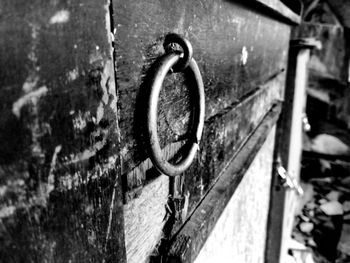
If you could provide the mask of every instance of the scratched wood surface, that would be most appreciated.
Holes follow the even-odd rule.
[[[206,125],[210,127],[206,129],[207,134],[204,135],[206,139],[202,143],[200,154],[188,171],[186,171],[183,177],[183,184],[179,188],[184,200],[184,205],[181,212],[181,218],[173,223],[168,233],[165,226],[166,220],[166,210],[164,206],[168,200],[167,194],[159,194],[169,192],[169,183],[164,182],[163,176],[155,179],[154,178],[143,187],[133,192],[133,196],[128,198],[128,203],[124,206],[125,222],[126,247],[128,262],[147,262],[147,259],[153,254],[160,255],[159,249],[156,249],[154,245],[156,240],[161,243],[171,238],[179,229],[184,221],[188,219],[196,210],[196,207],[199,202],[208,192],[212,184],[218,177],[233,157],[255,130],[266,114],[276,100],[281,97],[281,87],[284,85],[285,77],[284,71],[257,89],[256,92],[221,115],[212,120],[207,120]],[[146,173],[147,169],[152,166],[149,160],[147,160],[130,173]],[[249,124],[241,126],[241,117],[252,112],[258,112],[250,120]],[[148,243],[139,241],[147,238]],[[175,145],[171,145],[174,150]],[[153,243],[153,248],[149,247]],[[134,246],[138,247],[137,251]]]
[[[2,0],[0,4],[0,112],[0,262],[125,262],[122,200],[118,174],[118,142],[117,111],[114,67],[111,32],[112,27],[109,1],[80,0],[74,1],[54,0],[46,1]]]
[[[266,262],[273,262],[271,261],[264,261],[264,254],[266,238],[266,225],[269,203],[269,196],[272,173],[273,154],[275,134],[274,129],[272,130],[252,163],[244,174],[243,178],[218,220],[195,261],[195,263],[208,262],[243,262],[247,263]],[[229,183],[226,180],[222,185],[223,193],[228,187]],[[219,199],[221,206],[223,198],[221,195]],[[196,256],[190,255],[194,258]]]
[[[165,0],[129,1],[113,0],[114,13],[117,90],[118,95],[119,123],[121,138],[121,173],[125,194],[125,214],[134,214],[143,213],[143,219],[125,220],[125,232],[127,240],[132,240],[139,243],[139,251],[132,250],[135,244],[129,241],[126,248],[130,262],[145,262],[150,255],[156,254],[167,245],[163,241],[169,239],[180,228],[182,223],[194,212],[196,207],[234,155],[252,133],[275,101],[282,97],[290,33],[290,25],[266,14],[266,9],[260,9],[239,1],[204,0],[196,1],[179,0],[175,1]],[[145,195],[143,191],[145,187],[153,187],[158,179],[143,145],[142,131],[147,89],[147,78],[155,62],[164,54],[163,41],[168,33],[178,33],[184,35],[193,45],[194,55],[203,77],[206,96],[206,115],[205,126],[199,152],[193,164],[178,181],[175,189],[183,200],[180,220],[174,223],[171,230],[159,227],[159,223],[152,229],[157,233],[134,225],[147,225],[147,217],[157,221],[164,218],[165,207],[160,211],[152,209],[145,211],[144,207],[159,207],[157,203],[167,203],[167,197],[154,198],[151,190],[146,190],[150,195]],[[178,138],[186,142],[192,105],[190,94],[191,81],[185,73],[168,74],[165,80],[158,105],[159,122],[158,131],[162,144],[168,156],[174,155],[180,147]],[[153,250],[141,242],[139,236],[148,236],[151,231],[153,237],[158,236],[160,244]],[[172,188],[171,184],[162,184],[168,191]],[[138,198],[145,199],[139,202]]]
[[[237,103],[245,96],[285,68],[289,35],[288,25],[277,22],[256,11],[251,10],[242,4],[228,1],[213,1],[203,0],[194,2],[185,0],[173,1],[127,1],[113,0],[115,23],[117,80],[120,113],[119,122],[122,140],[121,147],[122,155],[122,174],[127,174],[147,158],[139,134],[141,129],[142,115],[137,114],[145,108],[142,102],[145,79],[148,71],[156,59],[164,54],[163,42],[166,35],[173,32],[183,34],[192,43],[194,51],[194,57],[198,63],[204,80],[206,99],[206,120],[218,116]],[[186,135],[191,105],[184,74],[171,74],[165,81],[159,104],[159,113],[160,123],[158,127],[163,146],[172,142],[176,138]],[[130,176],[127,182],[128,188],[138,187],[145,182],[135,173],[136,178],[131,181],[138,182],[135,186],[130,184]]]

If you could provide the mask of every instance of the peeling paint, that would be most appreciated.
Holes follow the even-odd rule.
[[[61,10],[57,12],[50,18],[50,24],[60,24],[65,23],[69,21],[70,14],[68,10]]]
[[[28,93],[20,98],[15,102],[14,102],[12,106],[12,110],[13,114],[19,118],[20,116],[20,112],[23,106],[31,102],[33,102],[37,100],[41,97],[45,95],[48,91],[47,87],[46,86],[42,86],[36,90]]]
[[[104,106],[102,102],[101,102],[97,109],[96,117],[97,121],[97,123],[99,123],[103,117],[104,113]]]
[[[105,64],[104,69],[101,75],[101,79],[100,83],[103,94],[101,100],[101,101],[97,109],[96,116],[96,120],[98,124],[104,116],[105,105],[106,106],[108,105],[117,115],[116,102],[116,94],[114,82],[114,78],[111,78],[111,74],[113,71],[113,64],[111,60],[108,60]]]
[[[103,91],[103,95],[102,100],[105,105],[108,103],[109,97],[109,90],[106,90],[110,88],[110,73],[113,72],[113,66],[111,62],[112,61],[107,61],[105,66],[104,69],[103,73],[101,77],[101,84]],[[112,94],[113,96],[115,95],[113,94]]]
[[[55,179],[54,176],[54,171],[56,166],[57,160],[57,156],[61,150],[63,146],[59,145],[55,147],[55,149],[51,162],[49,174],[48,179],[48,183],[47,181],[48,187],[47,186],[48,195],[54,188]]]
[[[248,52],[246,47],[244,46],[243,45],[241,56],[241,63],[244,65],[246,65],[248,58]]]

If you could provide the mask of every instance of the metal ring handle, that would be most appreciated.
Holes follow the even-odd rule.
[[[177,34],[173,33],[166,35],[163,45],[163,46],[166,51],[169,51],[166,49],[169,49],[169,45],[174,43],[179,44],[183,51],[183,54],[180,60],[173,67],[173,71],[176,72],[180,72],[182,71],[189,66],[191,60],[193,55],[193,49],[191,43],[185,38]]]
[[[151,81],[152,86],[151,87],[148,103],[147,122],[147,128],[149,140],[149,152],[150,158],[154,166],[162,173],[169,176],[175,176],[184,172],[191,164],[199,147],[199,142],[201,138],[204,125],[205,102],[204,87],[202,78],[197,64],[193,58],[190,60],[188,68],[192,73],[196,83],[196,91],[198,98],[196,101],[196,114],[194,114],[195,118],[193,122],[190,141],[188,141],[189,150],[187,156],[178,163],[174,164],[169,163],[164,157],[160,145],[157,131],[158,105],[159,96],[163,82],[167,74],[174,65],[175,65],[182,59],[180,55],[176,53],[170,53],[161,58],[155,69],[155,73]]]

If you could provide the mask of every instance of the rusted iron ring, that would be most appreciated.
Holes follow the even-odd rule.
[[[191,60],[193,55],[193,49],[191,43],[185,38],[177,34],[173,33],[166,35],[163,45],[163,46],[167,53],[169,53],[171,44],[178,44],[182,49],[181,59],[173,66],[172,70],[175,72],[180,72],[187,68],[190,63]]]
[[[148,100],[147,123],[147,129],[149,141],[149,156],[154,166],[162,173],[169,176],[175,176],[181,174],[190,166],[193,161],[197,151],[199,148],[199,142],[201,138],[204,125],[205,102],[204,87],[202,78],[197,64],[193,58],[190,61],[188,67],[192,74],[196,84],[195,91],[197,98],[194,102],[195,104],[195,112],[192,125],[189,127],[193,127],[190,133],[190,137],[186,144],[189,148],[187,156],[183,158],[180,162],[173,164],[169,163],[165,158],[162,152],[157,131],[158,105],[159,95],[162,88],[163,82],[166,76],[173,66],[177,64],[182,58],[180,54],[176,53],[169,53],[162,57],[155,68],[155,73],[150,81],[151,85],[150,95]]]

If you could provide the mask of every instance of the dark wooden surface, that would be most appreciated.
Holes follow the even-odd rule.
[[[273,76],[281,72],[285,67],[289,35],[289,29],[288,25],[275,21],[256,10],[252,10],[248,7],[238,3],[222,1],[157,1],[153,0],[145,1],[121,1],[115,0],[113,4],[115,9],[116,49],[117,81],[120,113],[119,122],[122,140],[121,151],[123,176],[129,174],[128,178],[125,183],[127,191],[140,187],[146,182],[141,173],[133,172],[135,178],[131,178],[130,172],[137,167],[147,158],[147,154],[143,148],[140,123],[142,123],[142,110],[146,107],[143,103],[143,90],[148,88],[144,85],[147,76],[147,72],[157,58],[164,54],[163,42],[166,35],[173,32],[183,34],[192,43],[194,51],[194,57],[198,63],[204,80],[206,99],[206,125],[203,139],[204,143],[212,138],[216,144],[220,142],[219,137],[223,135],[225,121],[220,117],[240,102],[260,85],[265,83]],[[161,96],[159,104],[159,115],[160,123],[158,127],[163,146],[167,145],[179,137],[186,137],[188,118],[191,106],[184,74],[172,74],[167,77]],[[248,129],[250,114],[244,114],[237,122],[237,129]],[[218,159],[208,157],[216,166],[221,164],[222,157]],[[205,184],[209,185],[211,179],[204,179]],[[204,155],[206,146],[201,146]],[[221,125],[221,131],[214,132]],[[224,152],[223,147],[220,151]]]
[[[284,6],[274,2],[281,10],[273,12],[275,6],[258,1],[260,5],[246,4],[242,1],[200,0],[94,1],[90,0],[68,1],[42,1],[6,0],[0,2],[0,47],[0,108],[0,259],[4,262],[125,262],[123,209],[121,182],[122,180],[125,200],[136,198],[143,186],[158,177],[148,160],[142,141],[144,103],[147,75],[153,64],[164,53],[163,40],[168,33],[180,33],[189,39],[194,49],[194,56],[202,73],[206,95],[206,121],[203,139],[197,159],[181,180],[175,182],[176,188],[169,191],[188,198],[186,215],[191,215],[226,166],[256,128],[282,92],[290,31],[288,23],[295,18],[282,19]],[[185,73],[171,74],[166,78],[159,104],[159,131],[162,146],[166,148],[169,156],[174,155],[186,138],[192,105],[189,90],[191,81]],[[179,229],[178,225],[169,232],[171,236]],[[113,44],[115,48],[115,61],[113,57]]]
[[[252,4],[256,1],[213,1],[205,0],[195,1],[181,0],[175,1],[165,0],[129,1],[113,0],[114,13],[116,64],[116,77],[118,97],[119,123],[121,139],[121,173],[126,204],[139,197],[148,198],[141,194],[143,187],[160,175],[152,167],[143,143],[144,116],[146,96],[148,88],[147,77],[152,70],[152,66],[165,52],[163,45],[166,34],[177,33],[186,37],[193,46],[194,54],[203,78],[206,97],[206,115],[204,131],[198,154],[193,164],[175,185],[169,184],[169,194],[173,191],[185,202],[182,212],[183,218],[168,223],[175,218],[169,218],[163,230],[164,240],[160,241],[159,248],[163,249],[168,239],[174,235],[181,225],[192,213],[234,155],[258,125],[276,100],[281,98],[284,85],[290,33],[290,20],[281,18],[282,14],[277,15],[273,6],[263,2]],[[168,156],[173,156],[187,139],[189,119],[192,106],[190,95],[191,80],[186,73],[168,74],[165,80],[158,105],[159,122],[158,129],[162,146]],[[133,226],[125,222],[127,240],[137,240],[137,236],[147,235],[148,231],[140,229],[135,232]],[[140,206],[127,205],[126,212],[132,214],[142,210]],[[144,205],[152,207],[152,194]],[[145,219],[152,216],[145,213]],[[151,213],[162,214],[159,210]]]
[[[124,246],[122,199],[119,180],[118,143],[119,138],[116,111],[116,100],[111,37],[112,27],[109,1],[95,1],[91,0],[77,1],[44,1],[2,0],[0,4],[0,112],[0,262],[124,262],[125,255]]]
[[[296,25],[300,23],[301,19],[300,17],[302,9],[302,4],[300,1],[288,0],[247,0],[249,1],[244,1],[244,2],[249,4],[250,1],[253,6],[259,8],[259,4],[261,7],[265,7],[270,10],[271,13],[276,16],[277,19],[281,19],[285,22]]]
[[[184,181],[183,192],[189,194],[189,200],[188,213],[193,212],[199,202],[211,187],[221,172],[255,129],[275,101],[281,98],[281,87],[284,81],[284,73],[282,73],[271,81],[266,84],[259,87],[256,91],[245,98],[231,109],[221,115],[216,116],[207,120],[204,136],[198,158],[194,164],[184,174]]]
[[[213,120],[208,120],[206,125],[212,128],[208,131],[212,134],[204,141],[201,152],[203,159],[196,160],[188,171],[178,180],[180,184],[176,184],[175,197],[183,201],[183,206],[180,206],[180,211],[164,209],[160,204],[166,203],[167,193],[171,194],[173,188],[171,183],[166,185],[163,178],[154,178],[143,187],[133,193],[139,193],[132,196],[125,207],[125,215],[135,215],[125,221],[125,227],[127,244],[128,258],[133,262],[143,262],[149,253],[149,244],[158,238],[159,243],[152,253],[155,259],[159,259],[159,257],[168,245],[170,240],[176,233],[183,223],[193,212],[197,211],[197,206],[210,189],[233,156],[249,137],[271,106],[275,99],[280,97],[281,89],[284,85],[285,77],[284,71],[276,76],[265,84],[261,86],[253,93],[243,99],[242,101]],[[146,172],[151,165],[148,160],[142,163],[141,168],[133,170],[141,174]],[[237,128],[241,124],[244,114],[250,114],[254,113],[246,127]],[[217,129],[210,123],[222,123]],[[157,224],[149,224],[149,219],[160,223]],[[139,241],[144,239],[148,239],[147,244]],[[169,203],[170,207],[174,206],[174,201]],[[180,219],[177,215],[178,211],[180,214]],[[223,138],[219,134],[225,134]],[[137,252],[134,246],[138,247]]]
[[[262,121],[227,167],[222,174],[214,186],[199,205],[196,210],[186,222],[176,235],[172,241],[167,252],[164,256],[170,262],[193,262],[214,227],[222,212],[234,193],[237,187],[266,138],[277,121],[281,110],[281,104],[275,104],[268,112]]]

